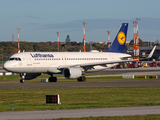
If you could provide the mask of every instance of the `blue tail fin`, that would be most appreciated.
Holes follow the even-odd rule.
[[[115,37],[115,38],[112,43],[108,50],[105,52],[111,52],[124,53],[125,49],[126,40],[127,36],[128,23],[122,23],[122,24],[118,32]]]
[[[90,50],[93,50],[91,43],[90,44]]]

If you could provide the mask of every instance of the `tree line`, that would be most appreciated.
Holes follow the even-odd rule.
[[[20,51],[23,52],[23,51],[28,52],[57,52],[58,49],[57,42],[30,42],[22,41],[19,43],[20,45]],[[5,61],[12,55],[18,52],[18,44],[17,42],[8,41],[6,42],[0,42],[0,62],[2,59],[2,54],[3,56],[3,61]],[[83,52],[84,43],[80,42],[80,43],[75,42],[71,42],[68,44],[61,42],[60,43],[59,48],[60,52],[68,51],[69,52],[77,52],[81,51]],[[107,44],[93,43],[92,44],[93,49],[99,50],[100,51],[104,51],[104,50],[108,49],[108,48]],[[90,44],[88,43],[86,43],[86,51],[90,51]]]
[[[22,51],[29,52],[57,52],[58,49],[57,42],[50,42],[52,41],[46,42],[31,42],[21,41],[20,44],[20,49],[22,53]],[[18,51],[18,46],[17,42],[8,41],[6,42],[0,42],[0,60],[2,60],[2,54],[3,56],[3,61],[5,61],[13,54],[17,53]],[[64,42],[60,42],[59,49],[60,52],[68,51],[69,52],[75,52],[84,51],[84,43],[82,42],[72,42],[68,43]],[[103,52],[107,50],[108,48],[108,44],[106,43],[92,42],[92,48],[101,52],[101,51]],[[131,47],[133,47],[133,40],[129,41],[131,42],[126,46],[125,52],[126,51]],[[90,43],[86,43],[86,51],[89,52],[90,50]],[[146,42],[146,45],[140,38],[140,46],[148,46]],[[153,41],[152,45],[156,44]],[[156,45],[159,45],[159,42],[157,42]]]

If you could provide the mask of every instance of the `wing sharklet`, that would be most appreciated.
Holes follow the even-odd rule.
[[[148,56],[147,59],[152,57],[153,54],[156,48],[156,46],[154,46],[152,50]]]

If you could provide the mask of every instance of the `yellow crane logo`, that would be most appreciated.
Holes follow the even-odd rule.
[[[125,42],[126,38],[124,32],[119,32],[117,37],[119,44],[123,45]]]

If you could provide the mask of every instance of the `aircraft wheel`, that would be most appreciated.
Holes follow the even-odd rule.
[[[25,81],[26,80],[22,79],[21,78],[20,83],[25,83]]]
[[[57,78],[55,77],[49,77],[49,82],[57,82]]]
[[[80,76],[78,79],[77,77],[77,81],[80,82],[81,82]]]
[[[82,82],[85,82],[86,81],[86,77],[84,76],[82,76]]]
[[[52,82],[52,78],[54,77],[49,77],[49,82]]]
[[[84,76],[77,78],[77,81],[80,82],[85,82],[86,81],[86,77]]]
[[[57,77],[53,77],[53,82],[57,82]]]

